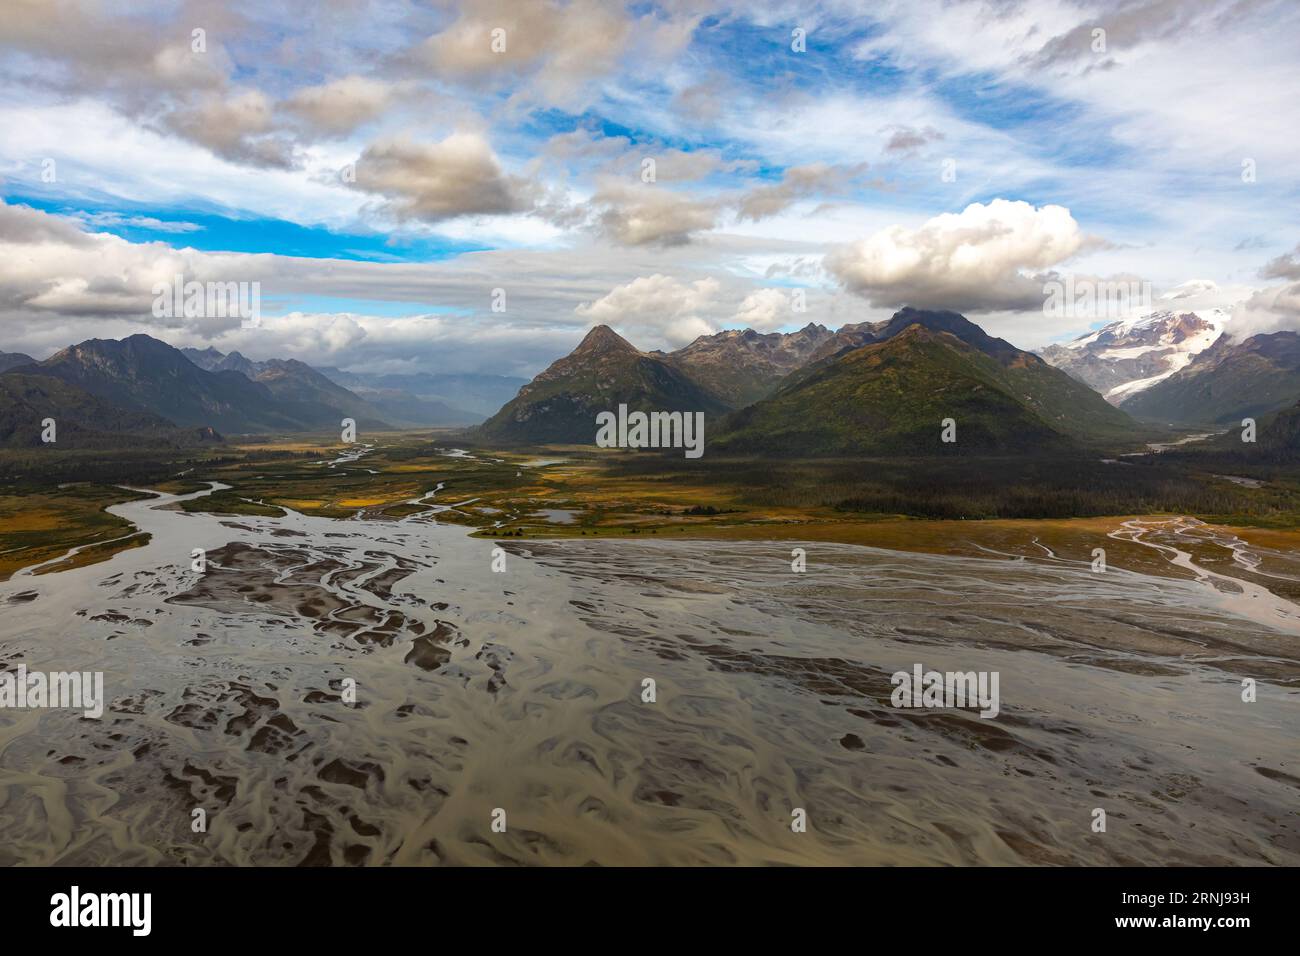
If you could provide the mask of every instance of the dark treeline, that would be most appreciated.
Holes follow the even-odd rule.
[[[248,457],[241,453],[218,454],[195,457],[182,453],[159,453],[158,449],[67,450],[44,448],[34,449],[7,449],[0,452],[0,482],[45,487],[70,482],[91,482],[103,484],[128,484],[164,481],[192,471],[195,476],[217,467],[244,462]],[[320,457],[316,452],[281,451],[257,452],[257,461],[298,459]]]
[[[1146,455],[1107,463],[1095,458],[1015,457],[947,459],[829,459],[799,462],[707,457],[692,462],[668,455],[643,455],[614,459],[610,466],[617,474],[735,490],[739,500],[752,507],[830,508],[845,513],[899,514],[930,518],[1056,518],[1151,513],[1178,513],[1255,523],[1293,524],[1300,520],[1300,466],[1269,465],[1268,487],[1246,488],[1214,475],[1197,456]],[[1228,470],[1223,462],[1225,474],[1245,474],[1244,469]]]

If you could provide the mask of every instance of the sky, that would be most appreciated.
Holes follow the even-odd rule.
[[[174,344],[372,372],[474,372],[530,376],[573,347],[594,324],[609,324],[642,349],[675,349],[718,329],[751,327],[764,332],[882,320],[904,305],[954,309],[1025,349],[1079,336],[1115,315],[1044,308],[1048,283],[1132,283],[1150,294],[1129,311],[1225,308],[1237,334],[1300,327],[1300,4],[1285,0],[904,0],[900,2],[621,2],[617,0],[214,2],[2,0],[0,57],[0,349],[43,357],[83,339],[147,333]],[[236,316],[157,314],[158,289],[174,280],[257,283],[262,321],[250,328]]]

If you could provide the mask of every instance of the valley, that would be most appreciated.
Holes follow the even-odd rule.
[[[10,864],[362,865],[367,864],[1137,864],[1152,856],[1188,864],[1296,864],[1294,767],[1300,572],[1294,531],[1222,528],[1184,517],[947,521],[747,507],[737,487],[657,482],[555,447],[543,455],[433,444],[410,438],[343,447],[247,448],[248,458],[128,493],[106,513],[148,540],[90,565],[13,576],[0,586],[6,624],[0,659],[38,670],[69,662],[104,673],[109,706],[102,722],[48,709],[0,725],[1,860]],[[978,668],[1001,673],[1001,712],[994,722],[968,710],[910,714],[891,708],[888,674],[917,660],[936,668]],[[1125,841],[1093,840],[1086,822],[1100,804]],[[1238,701],[1240,676],[1256,677],[1268,716]],[[809,834],[790,833],[793,809],[809,813]],[[498,810],[510,815],[508,832],[492,834],[487,823]],[[1106,573],[1089,568],[1095,546],[1107,548]],[[793,547],[806,549],[807,571],[792,571]],[[647,674],[659,688],[654,703],[639,697]],[[191,569],[193,548],[206,553],[205,571]],[[201,808],[207,830],[190,827]]]
[[[0,455],[0,660],[6,666],[103,672],[109,704],[102,722],[45,709],[0,724],[0,862],[43,865],[928,864],[1290,864],[1298,861],[1293,754],[1300,672],[1300,412],[1289,407],[1261,416],[1257,444],[1226,431],[1139,422],[1069,375],[953,313],[903,310],[888,322],[777,334],[705,336],[680,354],[645,352],[600,326],[481,424],[394,428],[381,409],[453,407],[353,379],[355,393],[304,364],[171,350],[160,342],[96,343],[2,374],[14,429]],[[960,706],[935,714],[893,708],[888,675],[921,662],[934,669],[996,671],[1003,693],[996,722]],[[596,415],[620,405],[704,416],[704,455],[596,446]],[[35,441],[31,418],[53,406],[68,441]],[[1094,841],[1086,822],[1100,804],[1129,840]],[[200,423],[211,406],[240,430],[221,433]],[[353,413],[357,440],[341,441],[335,418]],[[1257,683],[1261,710],[1240,699],[1245,677]],[[814,822],[805,840],[788,823],[800,809]],[[959,440],[943,443],[937,425],[951,414]]]

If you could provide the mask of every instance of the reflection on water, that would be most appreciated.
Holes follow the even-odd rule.
[[[1293,557],[1252,550],[1199,523],[1129,523],[1114,533],[1151,546],[1199,577],[1178,581],[1064,562],[958,558],[809,543],[807,573],[791,573],[789,542],[511,541],[504,574],[491,572],[494,545],[422,515],[391,521],[209,516],[172,510],[176,495],[111,508],[153,536],[150,544],[97,565],[0,583],[0,666],[104,671],[110,708],[100,722],[62,711],[0,711],[0,863],[372,864],[1151,863],[1300,864],[1298,610],[1268,587],[1270,574],[1295,580]],[[1002,714],[990,721],[966,711],[897,711],[889,705],[890,674],[918,662],[938,670],[999,670]],[[1188,540],[1229,553],[1248,580],[1202,569]],[[1259,702],[1242,703],[1240,679],[1259,679]],[[808,833],[791,832],[791,810],[807,810]],[[1108,833],[1092,833],[1093,808],[1107,809]],[[192,832],[194,808],[207,811],[207,833]],[[507,832],[491,831],[494,809],[507,811]],[[657,702],[642,703],[643,679],[654,678]],[[206,572],[190,569],[194,548],[207,551]]]

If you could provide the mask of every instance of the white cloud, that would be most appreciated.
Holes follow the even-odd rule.
[[[973,203],[957,214],[944,214],[930,219],[914,230],[895,225],[827,255],[826,268],[848,288],[880,306],[939,307],[971,312],[1042,307],[1042,272],[1074,256],[1084,246],[1085,236],[1067,209],[1053,205],[1035,207],[1025,202],[997,199],[987,204]]]
[[[1259,290],[1233,309],[1227,332],[1237,341],[1241,341],[1253,335],[1271,333],[1279,331],[1300,331],[1300,281]]]
[[[672,348],[684,346],[699,336],[713,333],[717,328],[703,316],[714,308],[721,285],[715,278],[705,278],[688,284],[670,276],[655,274],[637,278],[612,290],[596,301],[580,305],[574,312],[596,324],[608,324],[642,348],[665,344]]]
[[[740,305],[734,317],[734,324],[761,332],[775,331],[790,323],[794,317],[790,290],[767,288],[757,290],[749,294]]]

